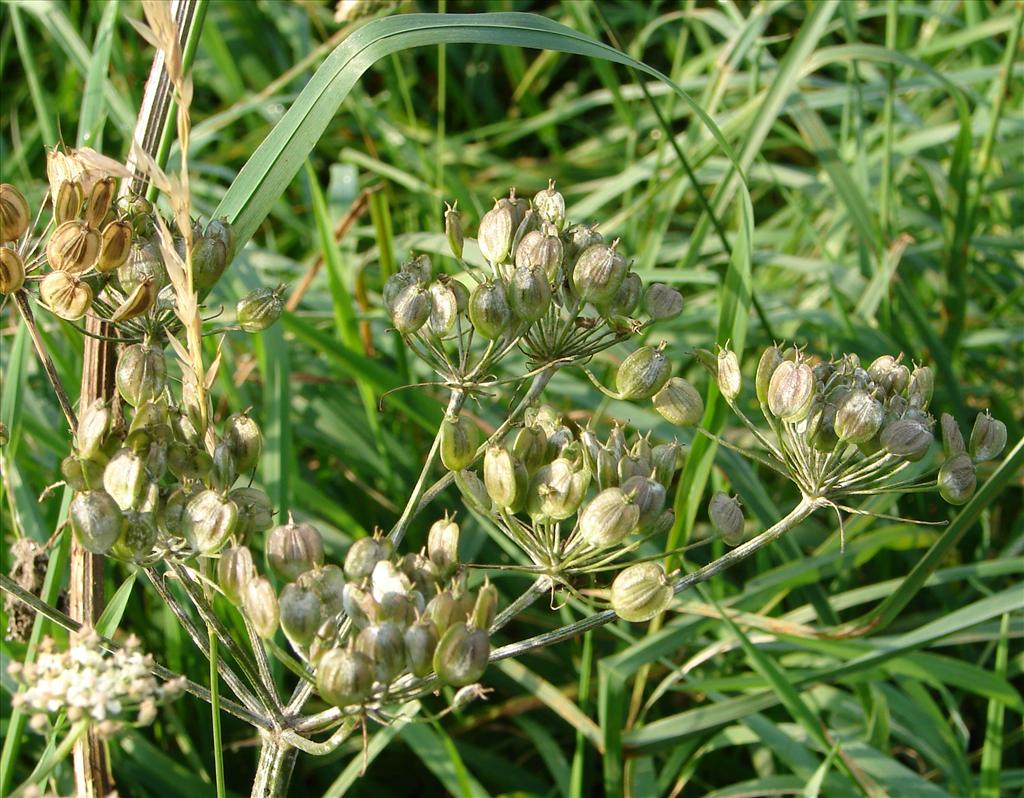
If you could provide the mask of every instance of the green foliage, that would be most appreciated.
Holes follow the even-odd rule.
[[[442,722],[407,722],[436,710],[411,703],[392,727],[370,726],[365,776],[358,738],[326,758],[300,758],[294,783],[310,795],[415,795],[444,790],[459,795],[730,795],[769,789],[807,795],[1000,795],[1024,786],[1019,658],[1011,645],[1022,633],[1024,311],[1021,6],[1010,3],[576,3],[531,4],[536,16],[433,19],[413,31],[396,15],[370,36],[335,24],[326,5],[211,1],[196,56],[191,160],[195,211],[230,214],[250,241],[206,303],[231,306],[251,289],[311,279],[297,306],[260,336],[227,335],[214,393],[217,420],[249,406],[264,428],[265,449],[258,481],[281,511],[316,523],[335,562],[351,540],[395,523],[442,416],[444,392],[433,386],[386,392],[433,377],[419,362],[407,362],[380,302],[384,281],[415,251],[445,264],[444,201],[457,200],[470,229],[511,184],[529,196],[556,177],[573,219],[608,218],[605,236],[620,236],[644,278],[678,286],[687,301],[682,315],[658,327],[676,371],[702,390],[709,430],[737,426],[691,351],[729,342],[751,375],[756,355],[776,337],[801,341],[812,355],[905,353],[937,370],[934,407],[948,409],[966,430],[983,406],[1008,425],[1005,459],[980,466],[978,493],[957,511],[928,493],[870,497],[871,511],[951,523],[937,528],[860,517],[846,523],[843,551],[834,517],[821,512],[757,556],[681,597],[659,625],[611,625],[488,670],[491,703],[476,702]],[[45,1],[0,6],[0,180],[19,185],[35,210],[44,194],[45,153],[62,136],[124,158],[151,52],[125,19],[140,16],[139,5]],[[37,504],[68,450],[60,411],[14,312],[4,315],[0,352],[8,443],[0,452],[3,570],[16,534],[46,541],[64,516],[59,490]],[[163,711],[153,728],[119,738],[112,753],[115,776],[139,796],[213,795],[215,764],[209,706],[190,697]],[[739,494],[758,527],[771,525],[800,498],[780,476],[698,437],[675,495],[677,522],[666,548],[710,537],[703,496],[718,488]],[[107,632],[135,633],[162,664],[208,684],[208,666],[155,597],[124,568],[109,567]],[[677,434],[648,407],[598,397],[580,372],[564,372],[544,395],[557,408],[590,408],[604,419],[643,419],[665,441]],[[466,515],[456,490],[448,490],[409,529],[408,550],[417,550],[441,509],[460,510],[465,560],[515,563],[496,530]],[[48,748],[10,708],[11,681],[3,676],[1,783],[23,781]],[[223,716],[224,766],[229,794],[246,794],[253,767],[252,728]],[[69,324],[45,317],[40,331],[74,400],[83,342]],[[542,600],[500,635],[516,641],[551,629],[555,616]],[[57,538],[42,598],[56,603],[67,535]],[[450,12],[527,10],[522,3],[452,4]],[[494,579],[506,604],[527,584],[510,572]],[[590,364],[608,377],[628,351],[620,346]],[[686,554],[688,571],[722,553],[718,542]],[[504,410],[485,401],[469,409],[493,429]],[[574,35],[556,23],[618,47],[646,69]],[[581,618],[587,608],[573,600],[556,613],[562,623]],[[25,659],[26,644],[5,640],[3,658]],[[682,97],[650,71],[659,70],[687,93]]]

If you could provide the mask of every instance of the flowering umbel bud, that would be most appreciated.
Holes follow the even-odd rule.
[[[971,456],[975,462],[990,460],[998,456],[1004,450],[1007,440],[1006,425],[986,412],[979,414],[976,418],[970,439],[969,450]]]
[[[263,331],[275,323],[284,309],[283,294],[287,284],[282,283],[275,288],[263,287],[255,289],[239,300],[236,306],[236,318],[241,328],[246,332],[253,333]]]
[[[723,396],[730,402],[738,397],[741,389],[742,379],[737,356],[732,350],[725,348],[719,351],[717,358],[717,366],[716,371],[718,387]]]
[[[631,565],[619,573],[613,581],[610,591],[610,598],[613,609],[621,619],[631,622],[641,622],[649,620],[665,610],[672,601],[673,591],[661,564],[653,562],[645,562]]]
[[[102,489],[76,493],[68,509],[68,516],[72,529],[83,548],[95,554],[105,554],[111,550],[120,535],[123,521],[121,510],[111,496]]]
[[[643,346],[627,356],[618,369],[616,375],[616,386],[619,397],[624,400],[645,399],[653,397],[667,382],[671,375],[671,365],[663,353],[664,343],[657,347]]]
[[[30,210],[27,202],[22,194],[14,185],[3,182],[0,186],[0,243],[5,243],[19,239],[28,229],[31,222]]]
[[[514,218],[512,210],[507,204],[496,202],[494,207],[483,216],[480,223],[478,233],[478,243],[482,254],[489,263],[497,265],[504,262],[510,252],[513,235],[515,231]]]
[[[713,525],[727,545],[732,546],[738,545],[743,539],[744,517],[739,500],[722,492],[717,492],[711,499],[708,509],[709,517]]]
[[[797,422],[806,417],[814,398],[815,388],[815,380],[813,370],[807,363],[782,360],[772,368],[770,363],[775,359],[769,355],[769,362],[765,364],[763,356],[758,368],[759,376],[765,370],[772,369],[766,396],[769,410],[775,417],[785,422]]]
[[[0,249],[0,294],[6,295],[18,291],[24,283],[25,275],[25,269],[21,257],[12,249],[4,247]]]
[[[266,639],[273,638],[279,622],[280,613],[277,597],[271,584],[265,577],[256,577],[249,582],[244,589],[242,596],[242,610],[259,636]]]
[[[960,453],[953,456],[945,461],[940,468],[937,477],[937,485],[941,496],[949,503],[955,505],[965,504],[974,494],[977,482],[976,471],[974,464],[966,453]]]
[[[446,416],[442,423],[440,438],[440,456],[445,467],[452,471],[456,471],[466,468],[472,463],[475,456],[479,438],[478,430],[471,420],[463,416]]]
[[[373,662],[365,655],[357,651],[335,648],[323,655],[316,668],[317,690],[324,700],[337,707],[345,707],[363,702],[371,693],[374,676]]]
[[[654,407],[661,416],[674,425],[686,427],[699,423],[705,413],[702,398],[695,388],[685,379],[678,377],[673,377],[654,395],[653,400]]]
[[[474,288],[470,297],[468,312],[470,320],[478,333],[489,340],[497,339],[507,331],[512,321],[512,311],[509,305],[504,285],[492,278]]]
[[[452,205],[446,204],[446,210],[444,215],[445,227],[445,233],[451,252],[458,261],[462,259],[464,244],[464,235],[460,215],[457,210],[457,202]]]
[[[307,523],[298,524],[288,523],[274,528],[268,536],[266,546],[267,557],[272,569],[284,579],[294,580],[303,573],[324,563],[324,553],[322,537],[315,527]]]

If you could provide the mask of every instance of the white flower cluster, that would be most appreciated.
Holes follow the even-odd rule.
[[[137,725],[147,725],[155,719],[157,704],[177,697],[184,690],[184,678],[161,683],[152,673],[153,657],[141,652],[138,639],[132,635],[122,649],[109,653],[102,650],[100,636],[93,630],[85,630],[72,637],[71,648],[58,652],[52,639],[44,638],[36,661],[24,664],[13,661],[7,671],[24,686],[13,699],[13,703],[35,713],[33,727],[45,724],[47,714],[65,710],[69,721],[86,720],[95,723],[104,731],[115,732],[119,721],[129,720]]]

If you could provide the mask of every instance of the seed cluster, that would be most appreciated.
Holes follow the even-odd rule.
[[[447,516],[432,525],[423,551],[397,556],[389,540],[377,536],[358,539],[348,550],[342,567],[325,562],[321,535],[310,523],[277,525],[267,536],[266,549],[271,568],[286,584],[277,592],[267,578],[259,575],[249,548],[240,545],[222,551],[218,565],[218,581],[225,595],[240,608],[262,637],[271,638],[280,627],[293,648],[314,671],[319,694],[337,707],[358,707],[411,697],[424,691],[424,680],[434,672],[441,683],[460,688],[477,682],[487,666],[490,649],[488,631],[494,619],[498,592],[486,581],[475,592],[468,589],[458,558],[459,526]],[[347,645],[341,643],[348,620],[352,627]]]
[[[679,315],[683,297],[673,288],[657,283],[646,288],[620,249],[618,239],[607,243],[594,225],[570,223],[566,218],[565,200],[552,182],[529,201],[516,195],[514,188],[508,197],[499,199],[480,221],[477,243],[487,268],[475,269],[464,261],[465,240],[458,211],[450,206],[445,216],[447,238],[453,255],[474,285],[470,288],[448,273],[435,273],[429,257],[419,255],[389,279],[384,287],[384,303],[395,327],[414,351],[448,382],[465,388],[480,383],[494,365],[518,347],[526,356],[531,368],[583,360],[638,333],[654,321]],[[475,337],[488,343],[483,353],[474,358],[472,346]]]
[[[34,713],[33,726],[45,725],[47,715],[64,710],[71,721],[86,720],[97,725],[101,732],[112,733],[124,722],[145,726],[153,721],[157,706],[180,695],[184,690],[185,677],[162,683],[152,675],[153,657],[141,652],[138,639],[130,637],[123,648],[108,654],[101,649],[99,636],[91,629],[72,636],[70,648],[60,652],[52,639],[47,638],[41,643],[36,661],[28,663],[11,662],[7,671],[22,687],[12,700],[13,705]]]

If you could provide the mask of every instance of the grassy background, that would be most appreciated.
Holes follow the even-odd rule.
[[[861,519],[847,525],[848,549],[840,555],[834,518],[820,514],[776,546],[683,599],[661,629],[621,624],[487,671],[494,695],[441,723],[418,723],[374,735],[368,772],[359,780],[356,743],[325,759],[300,758],[294,795],[462,795],[1012,795],[1024,787],[1020,691],[1024,536],[1019,459],[949,529]],[[707,386],[688,351],[715,343],[729,250],[737,246],[737,203],[719,195],[729,162],[688,107],[659,82],[648,82],[649,100],[629,70],[602,61],[520,48],[454,44],[402,52],[378,62],[358,84],[295,179],[210,299],[213,309],[253,287],[317,273],[297,310],[261,338],[230,334],[216,390],[220,414],[252,405],[269,443],[259,477],[280,508],[317,522],[336,558],[351,539],[394,523],[440,418],[442,397],[425,388],[394,394],[379,415],[372,397],[427,375],[388,332],[378,299],[382,281],[412,250],[443,253],[442,200],[458,199],[468,228],[510,184],[528,196],[556,177],[575,220],[597,219],[638,258],[638,271],[680,287],[688,309],[660,331],[679,373]],[[902,352],[939,370],[934,408],[953,413],[966,429],[984,406],[1007,423],[1011,449],[1021,437],[1024,348],[1024,146],[1020,3],[803,3],[567,3],[447,3],[446,12],[532,10],[620,48],[672,77],[713,117],[745,164],[753,208],[752,287],[757,307],[744,324],[748,370],[772,338],[796,339],[817,354]],[[44,145],[79,141],[123,157],[151,55],[124,17],[141,17],[139,5],[51,1],[0,6],[0,179],[18,184],[37,208],[46,186]],[[325,3],[212,1],[195,65],[193,206],[206,216],[316,68],[346,34]],[[2,417],[12,432],[3,454],[3,555],[17,533],[46,541],[58,524],[61,493],[37,504],[67,450],[62,420],[13,313],[2,315]],[[212,794],[209,708],[185,698],[149,730],[116,739],[111,752],[122,795],[189,796]],[[730,456],[695,446],[685,487],[707,484],[740,492],[754,525],[768,524],[795,501],[790,487]],[[205,682],[206,667],[154,594],[133,588],[118,634],[134,631],[165,665]],[[677,434],[642,407],[601,402],[579,374],[563,374],[546,399],[562,409],[632,420],[666,439]],[[257,742],[247,727],[225,721],[228,788],[245,795]],[[65,382],[77,392],[82,339],[67,325],[49,318],[43,330]],[[826,630],[860,618],[899,591],[914,597],[902,612],[861,637],[838,639]],[[528,636],[580,616],[577,605],[551,611],[541,602],[505,633],[506,641]],[[958,519],[957,512],[928,493],[871,507],[927,520]],[[464,557],[483,563],[510,560],[492,531],[466,520]],[[677,540],[706,535],[702,499],[682,490]],[[368,206],[340,242],[331,234],[364,189]],[[18,772],[23,777],[42,752],[43,740],[29,735],[20,749]],[[499,422],[502,404],[473,407],[485,426]],[[419,546],[435,512],[417,519],[408,546]],[[89,76],[109,45],[109,82]],[[11,683],[4,674],[0,731],[6,731]],[[506,597],[523,587],[520,577],[496,579]],[[914,568],[929,580],[918,593],[906,579]],[[23,657],[24,645],[4,641],[3,656]],[[129,575],[111,567],[108,595]],[[711,201],[718,228],[705,216],[698,191]],[[625,349],[612,351],[598,365],[612,368]],[[435,509],[460,507],[450,491]]]

